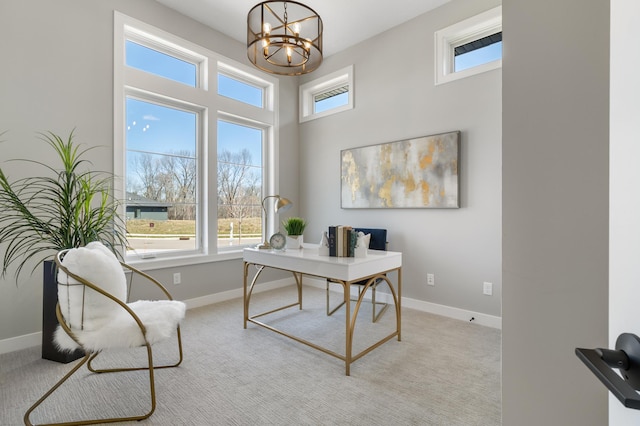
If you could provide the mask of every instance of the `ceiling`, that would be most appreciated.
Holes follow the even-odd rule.
[[[418,16],[444,4],[450,0],[395,0],[391,2],[383,2],[379,0],[301,0],[302,3],[315,10],[323,20],[324,31],[323,36],[324,56],[329,56]],[[246,43],[246,30],[247,14],[252,7],[260,2],[256,0],[155,0],[240,42]]]

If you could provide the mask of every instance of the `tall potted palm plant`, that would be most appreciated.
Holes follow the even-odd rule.
[[[94,147],[84,148],[75,143],[73,130],[66,139],[50,132],[40,134],[40,139],[53,149],[60,164],[55,166],[31,159],[8,160],[28,163],[39,167],[44,173],[40,176],[31,176],[11,181],[0,166],[0,247],[3,251],[1,276],[5,277],[11,266],[15,266],[16,286],[26,264],[34,263],[33,272],[44,260],[43,321],[43,358],[67,363],[80,355],[59,353],[52,342],[52,335],[57,325],[55,310],[57,295],[55,264],[52,259],[56,252],[63,249],[81,247],[92,241],[102,241],[118,255],[117,247],[126,246],[126,231],[123,220],[118,214],[119,203],[111,193],[113,176],[109,173],[90,170],[91,163],[83,157]]]

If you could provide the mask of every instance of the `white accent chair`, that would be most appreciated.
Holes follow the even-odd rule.
[[[111,251],[100,242],[91,242],[84,247],[60,251],[55,258],[58,270],[58,303],[56,309],[59,325],[54,337],[55,343],[62,350],[71,351],[82,349],[86,355],[59,381],[24,414],[25,425],[31,425],[30,416],[33,411],[69,378],[85,364],[92,373],[103,373],[148,370],[150,401],[150,409],[139,415],[123,417],[82,420],[54,424],[92,424],[123,421],[143,420],[151,416],[156,406],[154,369],[177,367],[182,363],[183,355],[179,323],[185,316],[186,305],[182,302],[174,300],[162,284],[145,273],[119,261]],[[97,369],[92,366],[92,361],[104,350],[119,348],[135,348],[141,346],[146,347],[147,357],[146,365],[140,367]],[[148,282],[155,285],[167,300],[127,302],[128,296],[135,277],[142,277],[142,282]],[[154,366],[151,345],[175,336],[177,343],[177,361],[169,365]],[[130,271],[129,280],[124,270]]]

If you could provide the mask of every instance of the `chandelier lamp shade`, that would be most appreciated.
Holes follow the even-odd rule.
[[[300,3],[293,1],[266,1],[258,4],[249,11],[247,18],[247,52],[249,60],[257,67],[262,70],[270,73],[282,75],[301,75],[312,71],[318,68],[322,62],[322,43],[323,23],[319,15],[312,9]]]

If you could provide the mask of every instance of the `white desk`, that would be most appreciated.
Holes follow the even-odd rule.
[[[307,245],[302,249],[279,251],[249,248],[243,250],[244,269],[243,291],[244,309],[244,328],[247,329],[247,322],[251,322],[307,345],[345,361],[346,375],[350,375],[350,364],[374,349],[396,336],[401,341],[401,279],[402,253],[386,251],[369,251],[367,257],[361,258],[319,256],[317,246]],[[335,283],[343,285],[346,314],[346,338],[345,355],[339,354],[298,337],[286,333],[256,319],[277,311],[297,306],[302,309],[302,275],[331,279]],[[396,330],[392,333],[357,354],[352,355],[352,343],[356,320],[360,306],[366,292],[376,279],[386,280],[394,302],[396,317]],[[263,269],[268,267],[292,272],[295,278],[298,291],[298,302],[259,314],[249,316],[251,294]],[[350,310],[350,284],[363,280],[369,280],[357,300],[352,316]],[[249,265],[255,265],[259,268],[248,286]],[[397,283],[395,287],[386,274],[397,270]]]

